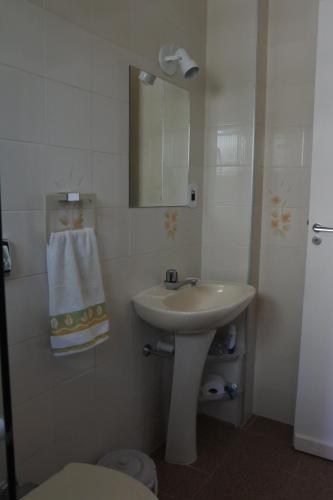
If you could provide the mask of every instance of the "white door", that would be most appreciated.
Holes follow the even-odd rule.
[[[296,410],[294,444],[297,449],[333,460],[333,232],[316,234],[323,240],[316,246],[311,239],[316,235],[312,228],[315,223],[333,228],[333,0],[321,0],[319,12],[314,128],[309,227],[309,234],[307,246],[307,259],[300,361]]]

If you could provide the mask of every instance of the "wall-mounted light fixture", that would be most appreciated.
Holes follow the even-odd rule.
[[[174,45],[165,45],[161,47],[159,54],[159,60],[160,66],[163,72],[170,76],[174,75],[176,73],[178,64],[182,75],[185,79],[190,79],[197,75],[199,71],[199,67],[195,61],[190,58],[188,54],[184,48],[178,48]]]
[[[139,79],[143,84],[148,85],[153,85],[155,81],[156,77],[156,76],[152,74],[145,71],[141,70],[139,74]]]

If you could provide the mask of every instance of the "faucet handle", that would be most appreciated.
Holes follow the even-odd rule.
[[[176,269],[168,269],[166,272],[166,277],[165,282],[168,283],[177,283],[178,281],[178,273]]]

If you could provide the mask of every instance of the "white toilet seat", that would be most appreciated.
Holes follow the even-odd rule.
[[[24,497],[24,500],[111,500],[157,500],[157,497],[142,484],[136,480],[120,472],[99,466],[84,464],[74,463],[68,465],[61,471],[52,477],[40,486]]]

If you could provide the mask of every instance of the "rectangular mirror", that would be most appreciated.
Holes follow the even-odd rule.
[[[184,206],[188,204],[189,148],[190,144],[190,95],[188,91],[137,68],[130,66],[130,207],[176,206]]]

